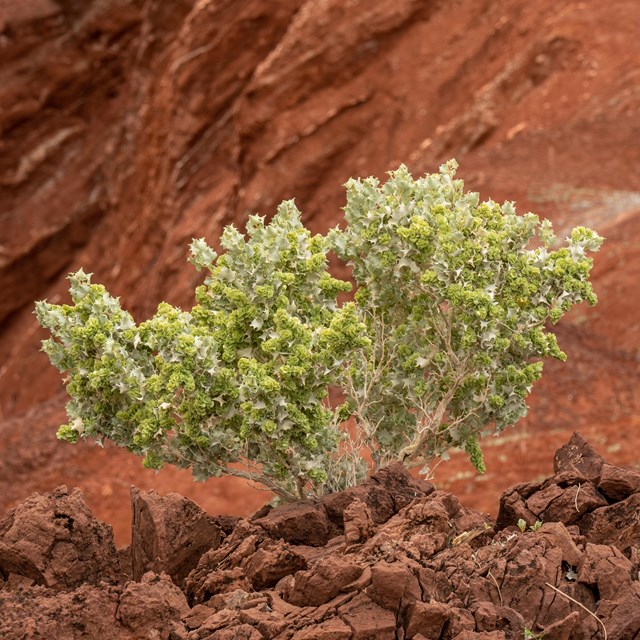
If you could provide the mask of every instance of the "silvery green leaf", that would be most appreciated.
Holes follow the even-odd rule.
[[[203,268],[211,268],[217,257],[216,252],[208,246],[203,237],[199,239],[193,239],[190,248],[191,253],[189,259],[190,262],[195,265],[198,271]]]

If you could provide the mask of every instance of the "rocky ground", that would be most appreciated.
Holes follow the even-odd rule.
[[[66,300],[66,273],[83,265],[142,321],[162,299],[189,308],[199,276],[186,262],[189,239],[204,236],[215,245],[223,225],[233,221],[241,227],[251,211],[270,216],[281,199],[295,197],[309,227],[318,232],[340,222],[344,182],[351,176],[378,175],[405,162],[414,174],[434,171],[443,160],[456,156],[467,184],[487,198],[516,200],[520,212],[530,209],[553,220],[562,233],[573,224],[593,224],[608,240],[595,261],[594,281],[601,303],[594,309],[579,309],[558,326],[560,344],[570,357],[566,364],[549,364],[532,397],[530,418],[502,437],[486,441],[487,475],[477,477],[463,455],[437,467],[433,481],[439,488],[453,491],[464,505],[497,514],[495,496],[512,484],[550,474],[552,452],[577,428],[615,463],[640,466],[640,330],[637,288],[640,266],[640,81],[638,77],[640,6],[637,1],[505,0],[377,0],[289,0],[282,2],[215,0],[0,0],[0,516],[32,493],[62,484],[81,487],[94,514],[112,524],[119,545],[130,540],[129,486],[184,493],[211,511],[247,516],[270,498],[234,479],[215,479],[203,485],[192,483],[189,473],[166,469],[158,476],[141,468],[140,460],[112,447],[70,446],[55,442],[55,429],[65,418],[60,376],[39,351],[40,332],[32,314],[35,299]]]
[[[263,509],[248,518],[208,515],[193,502],[179,495],[132,490],[132,545],[116,550],[111,527],[94,518],[80,491],[59,487],[51,493],[31,495],[0,523],[0,635],[4,640],[100,638],[104,640],[152,638],[159,640],[491,640],[533,638],[549,640],[637,640],[640,636],[640,472],[608,464],[577,432],[555,453],[553,475],[541,481],[515,485],[501,496],[497,520],[462,506],[456,496],[411,478],[399,465],[391,465],[360,486],[314,501]]]

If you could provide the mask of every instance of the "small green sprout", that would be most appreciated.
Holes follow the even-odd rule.
[[[536,532],[542,526],[543,522],[539,520],[535,520],[537,521],[532,525],[529,527],[532,532]]]
[[[525,532],[527,528],[527,522],[521,518],[517,521],[517,525],[521,532]],[[533,533],[539,530],[543,523],[539,520],[536,520],[536,522],[528,527]]]

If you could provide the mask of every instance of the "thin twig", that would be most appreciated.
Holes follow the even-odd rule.
[[[562,596],[571,601],[580,607],[597,621],[602,627],[604,636],[604,640],[607,640],[608,637],[606,628],[603,622],[597,617],[595,613],[588,609],[587,607],[570,596],[549,583],[545,581],[545,585],[549,587]]]
[[[500,601],[500,605],[503,606],[503,600],[500,588],[495,577],[493,575],[489,569],[487,575],[490,576],[494,583],[497,589]]]

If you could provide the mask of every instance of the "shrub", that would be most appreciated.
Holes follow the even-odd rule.
[[[504,429],[526,413],[526,398],[542,370],[541,357],[566,358],[545,322],[555,322],[577,302],[597,302],[588,279],[591,263],[585,252],[598,250],[602,238],[582,226],[573,230],[567,246],[554,251],[551,225],[530,214],[517,217],[512,204],[480,203],[476,193],[465,193],[452,160],[437,173],[416,180],[401,166],[382,187],[375,178],[347,182],[346,228],[311,237],[292,201],[282,203],[269,225],[260,216],[250,216],[245,237],[229,225],[220,239],[225,252],[220,257],[201,239],[192,242],[190,262],[209,273],[196,292],[196,305],[189,313],[161,302],[154,318],[137,325],[114,297],[82,271],[70,275],[72,306],[37,302],[36,315],[53,336],[42,343],[53,364],[70,375],[67,379],[69,423],[59,428],[58,437],[71,443],[83,438],[108,439],[144,457],[146,467],[159,468],[166,463],[192,468],[196,479],[228,474],[256,480],[285,499],[319,495],[353,485],[367,476],[361,449],[369,448],[375,468],[400,459],[407,467],[425,463],[455,447],[465,448],[477,470],[484,470],[478,435]],[[327,254],[330,249],[351,266],[358,288],[354,301],[338,305],[338,295],[351,289],[350,283],[332,277],[327,271]],[[333,407],[327,399],[330,385],[341,387],[346,402]],[[540,247],[527,248],[536,233]],[[350,429],[346,420],[353,416],[356,425]]]
[[[366,325],[373,347],[358,350],[342,378],[350,407],[378,466],[397,458],[412,466],[446,454],[450,447],[464,447],[478,471],[485,470],[477,438],[484,431],[500,432],[526,414],[526,398],[542,371],[541,357],[566,359],[553,334],[544,329],[548,320],[555,324],[573,305],[585,300],[594,305],[597,300],[588,279],[592,261],[584,253],[597,250],[603,240],[593,231],[579,226],[572,231],[567,247],[552,251],[554,239],[550,223],[532,214],[517,216],[512,203],[479,202],[478,193],[465,193],[463,181],[454,179],[457,163],[450,161],[437,174],[414,180],[403,166],[381,187],[375,178],[347,182],[346,230],[332,230],[329,236],[338,255],[353,266],[359,317]],[[527,248],[537,233],[538,248]]]

